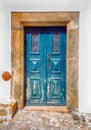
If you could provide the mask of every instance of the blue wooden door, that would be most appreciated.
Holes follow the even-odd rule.
[[[26,105],[65,105],[66,103],[66,27],[26,27],[25,30],[25,76],[26,96]]]

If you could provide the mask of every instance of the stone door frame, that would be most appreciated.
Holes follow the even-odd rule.
[[[24,108],[25,104],[25,100],[26,96],[25,94],[24,77],[24,27],[27,26],[66,26],[67,28],[67,43],[66,62],[66,107],[70,109],[78,109],[78,63],[79,59],[78,55],[79,37],[79,12],[12,12],[11,16],[12,26],[12,40],[11,38],[12,44],[11,42],[12,50],[12,70],[11,89],[11,99],[15,99],[17,102],[18,108],[20,109]],[[61,109],[61,106],[60,107]]]

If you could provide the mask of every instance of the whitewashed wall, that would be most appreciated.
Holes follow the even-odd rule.
[[[91,112],[91,13],[91,0],[62,0],[64,1],[56,0],[51,0],[53,1],[45,0],[26,0],[28,1],[23,0],[17,1],[19,0],[1,0],[0,3],[0,102],[5,102],[10,100],[10,90],[11,86],[10,85],[10,81],[3,81],[1,77],[2,73],[2,72],[6,70],[11,72],[11,12],[14,11],[26,11],[30,12],[43,11],[79,11],[80,13],[79,35],[79,111],[84,112]]]

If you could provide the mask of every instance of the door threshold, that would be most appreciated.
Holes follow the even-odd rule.
[[[36,111],[52,111],[50,112],[54,111],[52,112],[58,112],[67,113],[68,111],[67,106],[25,106],[24,108],[25,110]]]

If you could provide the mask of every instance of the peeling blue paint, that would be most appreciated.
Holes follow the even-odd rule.
[[[27,80],[26,85],[26,104],[29,105],[65,105],[66,103],[66,27],[26,27],[25,30],[25,76],[26,74],[25,80]]]

